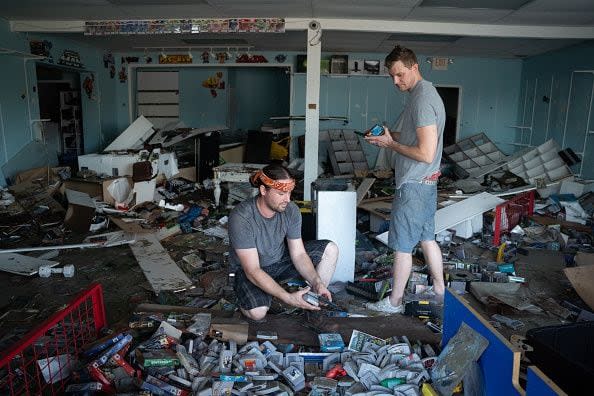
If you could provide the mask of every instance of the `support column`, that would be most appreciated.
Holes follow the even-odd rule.
[[[318,21],[311,21],[308,26],[307,33],[307,62],[306,85],[305,133],[304,177],[304,200],[311,200],[311,183],[317,178],[318,166],[319,126],[320,69],[322,28]]]

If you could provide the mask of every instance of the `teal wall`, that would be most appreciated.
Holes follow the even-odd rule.
[[[521,60],[506,60],[456,57],[446,71],[431,71],[431,65],[425,62],[427,55],[417,55],[423,77],[437,85],[461,87],[461,109],[459,123],[458,140],[484,131],[504,152],[511,152],[514,148],[510,143],[514,142],[515,130],[509,126],[516,125],[522,66]],[[320,116],[346,116],[349,121],[345,126],[342,122],[330,121],[320,121],[320,129],[345,128],[364,130],[376,123],[386,122],[390,126],[394,124],[406,101],[406,94],[399,92],[393,84],[389,76],[367,76],[363,75],[339,76],[326,75],[321,77],[320,92]],[[293,81],[293,115],[303,115],[305,106],[305,74],[295,74]],[[363,145],[369,164],[374,165],[378,150],[375,146]],[[348,54],[355,59],[380,59],[383,65],[384,54]],[[293,134],[304,135],[304,122],[293,122]]]
[[[286,77],[280,69],[277,76],[257,68],[241,69],[226,68],[227,90],[216,92],[220,95],[213,100],[206,89],[199,86],[206,69],[185,69],[180,75],[183,92],[181,106],[182,117],[189,127],[210,117],[227,121],[236,129],[256,129],[268,116],[283,115],[303,115],[305,111],[305,74],[292,74],[289,86],[283,82]],[[506,152],[513,151],[517,130],[510,127],[519,123],[518,111],[521,100],[522,62],[518,60],[504,60],[456,57],[447,71],[431,71],[429,63],[423,62],[427,55],[419,54],[420,66],[424,78],[438,85],[460,86],[462,98],[459,139],[483,131]],[[89,153],[99,151],[108,144],[129,125],[128,82],[121,83],[117,75],[112,80],[102,63],[103,51],[61,38],[53,38],[50,34],[38,36],[10,33],[6,22],[0,22],[0,46],[28,53],[28,39],[49,39],[53,44],[52,55],[57,61],[63,49],[68,48],[79,52],[86,69],[95,73],[96,85],[94,96],[90,100],[83,95],[83,114],[85,134],[85,151]],[[406,100],[406,95],[397,91],[388,77],[352,76],[321,76],[320,115],[348,116],[348,124],[322,121],[319,129],[340,128],[363,129],[376,122],[394,123]],[[2,55],[0,69],[3,75],[10,76],[0,93],[3,138],[0,153],[0,166],[31,141],[27,100],[31,103],[31,119],[38,118],[37,98],[32,89],[36,81],[33,61],[28,62],[29,98],[20,98],[26,90],[22,58]],[[144,63],[143,52],[114,53],[117,73],[121,70],[121,56],[139,56]],[[383,59],[385,54],[357,54],[348,54],[355,59]],[[292,122],[292,134],[298,136],[304,133],[304,122]],[[365,146],[370,164],[374,164],[376,153],[374,147]],[[296,53],[287,53],[286,64],[296,65]],[[279,52],[264,52],[270,63]],[[224,103],[231,112],[224,115],[219,112]],[[194,62],[200,62],[200,52],[194,51]],[[286,96],[291,98],[291,109],[286,109]],[[158,54],[152,53],[153,61],[157,61]],[[81,82],[86,77],[87,73],[81,73]],[[222,68],[213,62],[213,69]],[[329,58],[330,54],[322,54],[322,58]],[[25,162],[21,168],[29,168]]]
[[[578,45],[525,59],[523,65],[520,105],[518,109],[518,119],[522,121],[524,126],[533,128],[518,129],[515,140],[520,145],[529,145],[536,146],[552,138],[563,148],[569,147],[583,157],[582,164],[572,167],[574,173],[580,173],[583,178],[594,179],[594,132],[588,133],[594,129],[594,113],[591,109],[594,79],[594,73],[574,73],[578,71],[594,71],[594,41],[589,41]]]
[[[5,185],[5,178],[14,176],[14,170],[24,170],[45,163],[37,156],[14,156],[33,142],[32,124],[30,120],[39,119],[39,107],[36,84],[35,60],[24,61],[22,56],[3,53],[0,57],[0,73],[4,76],[2,88],[0,92],[0,168],[11,159],[10,174],[0,173],[0,184]],[[95,89],[92,98],[88,98],[83,92],[82,104],[83,112],[84,144],[85,153],[95,152],[102,147],[103,131],[115,128],[114,86],[102,64],[102,52],[94,48],[73,41],[40,35],[15,33],[10,32],[8,22],[0,19],[0,47],[29,54],[29,40],[46,39],[51,41],[53,45],[51,53],[56,63],[65,48],[79,52],[84,68],[80,70],[81,82],[93,72],[95,79]],[[56,164],[54,156],[50,155],[50,164]]]
[[[289,115],[290,91],[290,77],[283,68],[250,67],[242,68],[225,66],[213,63],[211,58],[211,63],[204,67],[172,67],[171,70],[179,70],[180,104],[180,119],[189,127],[202,127],[216,125],[226,125],[235,130],[258,129],[263,122],[268,121],[270,116]],[[107,136],[108,141],[112,140],[129,125],[129,105],[128,84],[116,84],[115,93],[117,134]],[[202,81],[222,71],[225,90],[216,90],[217,98],[211,98],[209,89],[202,87]],[[117,61],[123,56],[138,56],[141,64],[145,62],[143,53],[119,53],[114,55]],[[193,51],[194,63],[201,64],[199,51]],[[159,53],[147,53],[155,62],[158,58]],[[273,60],[276,53],[264,53],[269,60]],[[141,70],[156,70],[149,66]],[[131,76],[134,83],[135,76]]]

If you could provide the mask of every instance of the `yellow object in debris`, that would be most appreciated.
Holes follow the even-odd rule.
[[[278,141],[271,141],[270,158],[272,160],[284,160],[288,158],[290,139],[290,137],[286,137]]]
[[[504,262],[504,254],[506,246],[506,243],[502,243],[498,249],[497,257],[496,258],[496,262],[500,263]]]
[[[439,395],[435,389],[429,384],[427,383],[423,383],[421,390],[421,392],[422,396],[439,396]]]
[[[295,200],[292,202],[295,202],[299,208],[301,213],[312,213],[312,201],[303,201]]]

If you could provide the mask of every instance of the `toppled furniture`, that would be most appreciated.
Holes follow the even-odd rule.
[[[335,130],[322,131],[326,132],[329,140],[328,153],[334,174],[337,175],[354,174],[358,176],[362,174],[367,174],[369,168],[367,161],[358,137],[352,130],[337,129]]]

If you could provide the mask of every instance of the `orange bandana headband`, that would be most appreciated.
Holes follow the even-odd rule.
[[[274,180],[269,177],[260,170],[259,170],[254,174],[252,175],[251,180],[253,182],[260,180],[265,186],[281,191],[286,192],[290,192],[294,189],[295,185],[295,180],[291,178],[291,181],[287,182],[281,182],[277,180]]]

